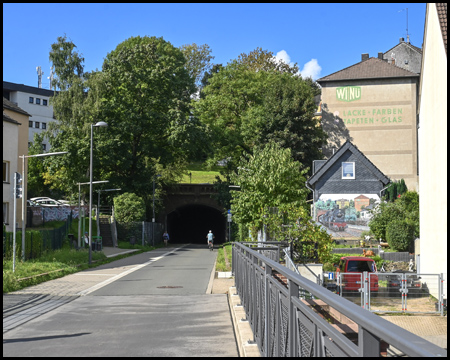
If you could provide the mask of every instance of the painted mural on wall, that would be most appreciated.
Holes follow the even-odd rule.
[[[354,236],[365,230],[369,230],[368,224],[372,216],[370,212],[380,201],[379,195],[374,194],[322,194],[315,203],[315,208],[316,220],[332,232],[343,232],[343,236]]]

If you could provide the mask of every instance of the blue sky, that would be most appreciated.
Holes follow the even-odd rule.
[[[208,44],[212,50],[213,63],[225,64],[243,53],[247,53],[259,47],[270,51],[287,62],[297,63],[303,75],[311,76],[315,79],[328,75],[360,61],[362,52],[376,57],[378,52],[385,52],[397,44],[400,37],[406,38],[407,17],[405,12],[408,7],[408,32],[412,45],[422,47],[426,4],[406,3],[361,4],[162,4],[70,4],[22,4],[3,4],[3,80],[37,87],[37,66],[41,66],[44,73],[42,80],[43,88],[49,88],[50,63],[48,57],[52,42],[56,42],[57,37],[66,34],[85,58],[85,71],[100,70],[105,56],[123,41],[132,36],[151,36],[162,37],[177,47],[186,44]]]

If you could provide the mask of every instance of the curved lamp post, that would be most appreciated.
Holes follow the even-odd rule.
[[[95,124],[91,124],[91,128],[90,151],[90,186],[89,209],[89,264],[91,264],[92,260],[91,246],[92,242],[92,218],[91,220],[92,212],[92,199],[93,193],[92,195],[93,190],[92,186],[93,180],[93,127],[105,127],[109,125],[105,122],[101,121]]]

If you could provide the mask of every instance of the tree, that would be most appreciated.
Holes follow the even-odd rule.
[[[53,151],[70,151],[66,157],[50,157],[46,160],[47,168],[47,179],[66,192],[78,191],[74,184],[87,181],[89,177],[90,141],[91,125],[104,120],[109,128],[94,129],[94,180],[109,180],[108,187],[121,187],[124,192],[134,193],[143,198],[150,215],[152,190],[152,179],[156,173],[163,176],[159,180],[168,183],[180,178],[187,158],[201,143],[203,129],[197,120],[190,117],[190,98],[195,90],[194,83],[185,67],[185,58],[180,50],[162,38],[150,37],[133,37],[123,42],[107,55],[101,71],[96,71],[78,76],[66,76],[70,81],[66,89],[53,98],[54,113],[59,122],[49,127],[48,134]],[[57,69],[57,73],[65,73],[65,69]],[[56,68],[65,64],[54,63]]]
[[[104,85],[102,104],[103,115],[109,122],[108,135],[99,144],[102,148],[102,160],[105,176],[115,183],[119,183],[129,191],[143,197],[147,202],[151,197],[152,178],[157,173],[157,164],[161,164],[163,168],[170,167],[173,178],[182,174],[182,165],[187,157],[186,153],[193,145],[189,138],[196,126],[189,118],[189,110],[190,96],[195,90],[194,84],[185,67],[185,59],[181,51],[162,38],[150,37],[132,37],[117,46],[115,50],[108,54],[103,65]]]
[[[49,55],[49,59],[53,65],[52,67],[56,76],[54,77],[53,84],[54,89],[67,90],[71,85],[74,77],[82,78],[84,71],[84,58],[78,52],[73,50],[77,47],[72,41],[68,41],[66,35],[62,37],[58,37],[56,42],[51,45],[51,51]]]
[[[288,71],[268,70],[254,70],[255,66],[260,66],[260,61],[267,60],[268,67],[273,65],[266,53],[259,57],[251,56],[235,61],[222,68],[208,80],[209,84],[202,90],[202,98],[194,104],[194,113],[207,128],[211,130],[213,146],[215,150],[214,161],[226,158],[236,165],[241,155],[251,155],[253,146],[273,140],[281,143],[283,148],[291,148],[295,159],[301,162],[303,169],[311,165],[313,160],[321,159],[320,147],[325,143],[326,137],[314,115],[316,108],[314,101],[312,88],[301,77],[293,75]]]
[[[392,234],[397,234],[401,231],[395,231],[399,229],[408,229],[408,230],[405,234],[408,238],[410,243],[414,242],[414,238],[418,237],[420,233],[419,210],[419,193],[415,192],[406,192],[394,202],[388,202],[382,201],[377,207],[370,211],[373,216],[369,223],[370,229],[377,239],[387,240],[390,239],[394,239],[395,235]],[[396,224],[392,225],[391,237],[387,233],[387,229],[391,222],[396,222]],[[398,246],[397,243],[388,244],[392,247]],[[412,233],[410,233],[409,229],[412,229]],[[404,241],[402,239],[399,243]]]
[[[237,173],[231,175],[231,182],[236,185],[240,186],[240,191],[232,191],[231,208],[235,221],[245,224],[250,224],[257,229],[261,229],[264,222],[265,209],[269,207],[278,207],[284,204],[288,204],[297,207],[305,206],[306,202],[307,190],[304,185],[305,183],[305,170],[300,170],[300,164],[292,159],[290,149],[282,149],[277,143],[270,143],[256,148],[254,154],[250,156],[248,160],[244,157],[241,158]]]
[[[252,51],[248,54],[242,53],[238,56],[236,63],[247,69],[255,72],[260,71],[274,71],[282,73],[298,74],[299,70],[297,64],[291,65],[287,64],[282,61],[277,61],[275,57],[273,56],[273,52],[258,47]]]
[[[132,193],[124,193],[124,194],[114,197],[114,204],[115,216],[116,220],[120,223],[127,223],[139,221],[143,220],[145,216],[145,207],[143,199]]]
[[[194,43],[189,45],[182,45],[180,49],[185,57],[186,59],[186,67],[188,71],[191,78],[193,78],[198,90],[201,90],[202,84],[202,80],[207,72],[211,70],[212,66],[211,61],[215,58],[211,54],[212,50],[210,48],[207,44],[199,45]]]

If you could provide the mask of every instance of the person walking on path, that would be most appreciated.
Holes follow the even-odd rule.
[[[163,234],[163,238],[166,248],[168,245],[169,235],[166,230]]]
[[[213,251],[213,242],[214,236],[211,230],[210,230],[206,237],[207,237],[207,243],[210,248],[211,251]]]

